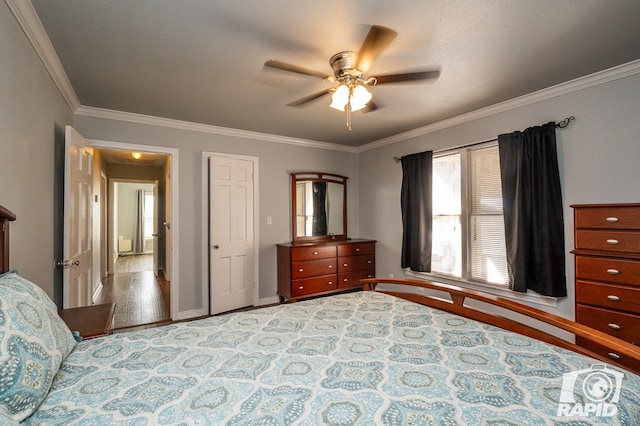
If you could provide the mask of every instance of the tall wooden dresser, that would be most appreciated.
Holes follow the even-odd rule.
[[[576,321],[640,346],[640,204],[588,204],[571,206],[574,210],[575,248],[572,252],[575,256],[576,294]],[[640,366],[607,348],[578,338],[577,343],[624,365],[632,366],[637,370]]]
[[[346,239],[325,242],[309,243],[286,243],[277,245],[278,277],[278,294],[282,303],[286,298],[292,302],[302,298],[330,294],[357,288],[361,278],[375,278],[375,245],[376,241],[363,239]]]

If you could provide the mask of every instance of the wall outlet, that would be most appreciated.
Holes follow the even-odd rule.
[[[269,215],[266,219],[267,225],[272,225],[272,217],[270,216]]]
[[[389,278],[393,279],[394,278],[394,274],[393,273],[389,273]]]

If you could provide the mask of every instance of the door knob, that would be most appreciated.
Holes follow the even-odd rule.
[[[81,261],[77,260],[73,261],[69,260],[64,260],[66,261],[57,261],[54,266],[57,268],[62,267],[60,268],[66,269],[70,268],[74,266],[79,266]]]
[[[219,244],[218,246],[217,244],[212,247],[215,249],[219,249]]]

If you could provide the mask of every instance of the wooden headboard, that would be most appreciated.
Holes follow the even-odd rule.
[[[3,273],[9,270],[9,222],[15,220],[16,216],[10,211],[1,205],[0,206],[0,273]]]

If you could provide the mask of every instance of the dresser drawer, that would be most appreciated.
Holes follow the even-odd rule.
[[[334,275],[329,275],[304,279],[293,280],[292,283],[291,293],[293,297],[298,297],[337,289],[337,275],[333,274]]]
[[[328,259],[322,259],[299,262],[291,262],[291,275],[292,279],[296,279],[322,275],[335,274],[337,270],[337,258],[330,258]]]
[[[575,231],[575,241],[576,249],[581,249],[605,251],[611,251],[625,253],[636,253],[640,251],[640,231],[627,231],[605,230],[585,230],[581,229]]]
[[[365,269],[375,268],[375,255],[364,255],[362,256],[358,256],[342,257],[338,258],[338,272],[346,272]]]
[[[607,284],[587,282],[576,280],[576,302],[582,304],[631,312],[640,314],[640,287],[636,288],[619,286]]]
[[[291,261],[295,262],[298,261],[327,258],[336,258],[336,245],[329,245],[323,246],[319,245],[317,246],[311,246],[293,247],[291,250]]]
[[[640,230],[640,207],[636,206],[612,206],[610,207],[586,207],[576,208],[575,213],[575,228],[610,229],[635,229]]]
[[[625,366],[634,371],[640,371],[640,362],[634,359],[619,354],[607,347],[599,344],[594,343],[583,338],[579,337],[576,342],[581,346],[605,357],[605,359],[609,359],[622,365]]]
[[[339,257],[366,254],[375,254],[375,242],[364,242],[362,243],[354,243],[338,244],[338,252],[337,254]]]
[[[576,255],[576,278],[584,280],[597,281],[601,281],[640,286],[640,261],[620,259],[604,257],[591,257]]]
[[[362,270],[358,271],[344,273],[338,273],[338,288],[344,288],[361,287],[360,280],[366,278],[375,278],[375,270]]]
[[[635,315],[598,308],[580,305],[576,306],[576,321],[580,323],[619,338],[635,344],[640,343],[640,315]]]

